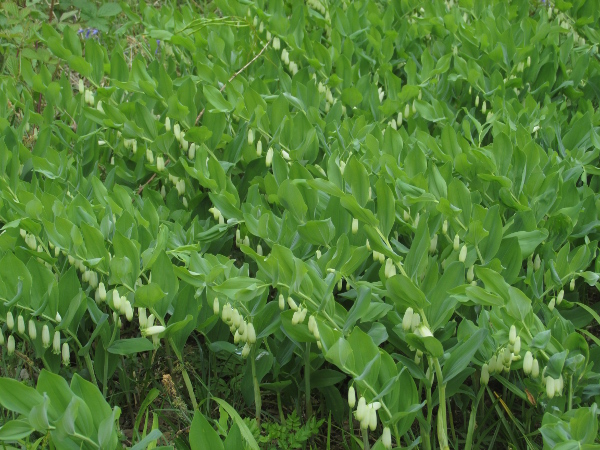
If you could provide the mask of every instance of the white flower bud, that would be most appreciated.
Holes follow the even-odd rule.
[[[483,101],[482,108],[482,113],[485,114],[487,109],[487,106],[486,101]]]
[[[551,377],[547,377],[546,380],[546,390],[547,396],[550,400],[554,397],[555,393],[555,380]]]
[[[413,313],[412,318],[411,328],[414,329],[415,329],[419,326],[421,321],[420,318],[420,314],[418,313]]]
[[[564,289],[561,289],[561,290],[558,294],[556,301],[556,304],[559,305],[562,301],[564,297]]]
[[[479,95],[477,95],[475,101],[475,107],[478,107],[479,105],[480,100]]]
[[[348,390],[348,402],[349,406],[351,409],[354,408],[354,407],[356,403],[356,399],[355,390],[353,386],[350,386]]]
[[[35,321],[30,319],[28,323],[28,329],[29,335],[32,340],[35,340],[37,336],[37,331]]]
[[[248,357],[250,352],[251,348],[247,342],[243,347],[241,355],[244,359]]]
[[[60,333],[59,331],[55,331],[54,333],[52,347],[53,345],[53,353],[55,354],[59,354],[60,352]]]
[[[531,57],[529,56],[528,55],[527,60],[526,64],[528,68],[529,67],[531,66]]]
[[[9,331],[12,331],[14,327],[14,318],[11,312],[9,310],[6,315],[6,321],[7,327]]]
[[[436,234],[430,241],[429,253],[432,254],[436,253],[438,240],[438,235]]]
[[[468,270],[467,273],[467,280],[470,284],[474,279],[474,267],[475,266],[471,265]]]
[[[480,380],[481,384],[485,386],[486,385],[488,384],[490,376],[489,371],[488,364],[483,364],[481,371],[481,375]]]
[[[62,318],[59,312],[57,310],[56,316],[55,314],[55,318],[56,322],[60,323],[62,320]]]
[[[561,374],[558,379],[555,379],[555,394],[560,395],[558,396],[562,395],[563,387],[564,389],[564,380],[562,374]]]
[[[267,152],[265,161],[266,167],[270,167],[272,163],[273,157],[273,149],[274,148],[270,147]]]
[[[509,333],[509,342],[512,344],[514,344],[517,336],[516,329],[515,325],[511,325]]]
[[[556,302],[555,298],[552,298],[549,303],[548,306],[549,310],[552,311],[554,310]]]
[[[263,250],[261,245],[259,244],[258,243],[256,252],[259,256],[263,256]]]
[[[191,143],[189,147],[189,150],[188,155],[189,159],[193,160],[195,159],[196,151],[196,145],[195,143]]]
[[[179,124],[177,123],[175,123],[173,127],[173,132],[177,141],[180,141],[181,139],[181,129]]]
[[[277,37],[276,36],[273,40],[273,47],[275,50],[279,50],[280,48],[280,39]]]
[[[540,370],[539,367],[539,363],[537,359],[534,359],[532,365],[531,375],[533,378],[537,378],[539,375]]]
[[[290,295],[287,299],[288,304],[291,309],[295,311],[299,310],[298,309],[298,306],[294,300],[293,300],[291,296]]]
[[[402,125],[403,121],[403,116],[402,112],[399,112],[397,117],[396,122],[397,127],[403,126]]]
[[[14,335],[10,335],[7,340],[7,349],[8,355],[12,355],[14,353],[15,349],[15,340],[13,336]]]
[[[539,269],[541,265],[541,260],[539,254],[537,254],[534,260],[534,269],[535,271],[539,270]]]
[[[65,366],[68,366],[70,363],[70,355],[69,344],[66,342],[62,344],[62,361]]]
[[[453,245],[453,247],[454,251],[458,251],[460,246],[460,238],[458,234],[456,234],[454,238]]]
[[[134,313],[133,308],[130,302],[126,300],[125,305],[125,314],[127,321],[131,322],[133,318]]]
[[[251,322],[247,325],[246,329],[247,339],[247,343],[252,344],[256,343],[256,332],[253,324]]]
[[[410,306],[406,311],[403,317],[402,323],[402,327],[404,331],[407,331],[411,329],[413,317],[413,310]]]
[[[105,301],[106,299],[106,291],[105,286],[103,282],[100,282],[97,290],[99,298],[101,301]]]
[[[367,412],[366,399],[365,401],[364,397],[360,397],[358,401],[357,408],[355,415],[356,419],[361,423],[364,419]]]
[[[140,327],[141,328],[145,328],[147,325],[147,321],[146,308],[138,308],[138,319]]]
[[[442,227],[442,232],[445,236],[447,234],[448,228],[448,221],[446,220],[444,220]]]
[[[158,156],[156,159],[156,170],[160,172],[164,170],[165,166],[164,159],[162,156]]]
[[[171,131],[171,124],[170,119],[171,118],[167,117],[165,119],[165,129],[167,132]]]
[[[20,315],[18,316],[17,325],[17,329],[20,335],[25,333],[25,325],[23,317]]]
[[[389,427],[384,427],[381,439],[383,446],[387,449],[391,449],[392,447],[391,432]]]
[[[570,291],[574,291],[575,287],[575,278],[573,278],[572,280],[571,278],[570,287]]]
[[[359,222],[358,224],[358,219],[354,218],[353,217],[352,224],[352,234],[357,234],[358,230]]]
[[[523,370],[526,375],[530,374],[532,372],[533,360],[533,356],[531,352],[527,351],[524,357],[523,364]]]
[[[165,331],[167,329],[163,326],[157,325],[159,326],[153,326],[149,327],[142,331],[142,335],[145,336],[152,336],[157,335]]]
[[[466,260],[467,252],[467,248],[466,244],[462,246],[462,247],[459,254],[459,260],[460,262],[464,262]]]
[[[127,311],[127,303],[129,303],[126,297],[125,296],[121,296],[121,300],[119,309],[119,313],[125,315]]]
[[[259,158],[262,154],[262,141],[260,140],[258,140],[256,148],[256,153]]]
[[[520,336],[517,336],[513,347],[513,352],[515,355],[519,355],[521,350],[521,340]]]
[[[234,335],[233,339],[235,344],[237,345],[239,343],[241,339],[241,335],[238,329],[236,329]]]
[[[280,293],[278,301],[279,305],[279,309],[283,311],[285,308],[285,300],[283,295],[281,294]]]
[[[78,89],[80,94],[85,92],[85,87],[83,79],[79,79],[78,85]]]
[[[376,429],[377,425],[377,414],[375,409],[371,407],[369,410],[369,428],[372,432]]]
[[[25,241],[27,245],[31,250],[35,250],[37,249],[37,245],[35,237],[33,234],[27,234]]]
[[[488,368],[489,373],[493,373],[497,371],[497,364],[498,364],[496,355],[493,355],[490,359],[489,361]]]
[[[113,299],[113,306],[115,310],[119,311],[121,307],[121,297],[116,289],[115,290],[114,288],[112,297]]]

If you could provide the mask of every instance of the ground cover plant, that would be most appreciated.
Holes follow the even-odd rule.
[[[101,449],[130,448],[225,449],[590,449],[599,448],[597,403],[600,399],[599,205],[600,171],[600,9],[595,1],[359,0],[160,2],[21,1],[0,3],[0,448]]]

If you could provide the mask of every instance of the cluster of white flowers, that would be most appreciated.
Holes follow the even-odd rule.
[[[137,140],[135,139],[124,139],[123,143],[125,148],[127,149],[131,149],[133,154],[137,153]]]
[[[20,234],[21,236],[24,240],[26,245],[32,250],[36,250],[37,248],[37,244],[35,235],[27,233],[25,229],[20,229]]]
[[[245,320],[237,308],[233,308],[229,302],[224,305],[221,312],[219,299],[216,297],[213,302],[213,312],[217,315],[221,314],[221,319],[230,327],[230,331],[233,335],[235,345],[244,343],[241,354],[242,358],[247,358],[251,350],[251,346],[255,344],[257,339],[255,329],[253,323]]]
[[[126,319],[130,322],[133,318],[133,309],[132,305],[125,296],[121,296],[115,288],[112,295],[112,301],[114,312],[121,315],[125,315]]]
[[[289,71],[294,75],[298,72],[299,68],[296,62],[290,59],[290,57],[288,51],[284,48],[281,53],[281,59],[288,68]]]
[[[158,348],[160,344],[160,339],[159,335],[167,329],[161,325],[154,325],[155,319],[154,313],[147,316],[147,312],[146,308],[138,308],[138,318],[140,329],[142,336],[147,337],[152,337],[153,343],[155,348]]]
[[[220,225],[223,225],[225,222],[224,216],[221,213],[219,209],[215,207],[211,207],[210,209],[209,207],[209,212],[213,214],[214,219],[217,220]]]
[[[16,323],[17,333],[24,337],[28,336],[31,341],[37,340],[38,334],[39,322],[34,318],[29,318],[27,326],[27,335],[26,332],[25,321],[22,315],[18,315]],[[42,324],[41,338],[42,346],[46,349],[50,347],[51,343],[50,336],[50,329],[47,323]],[[57,354],[61,354],[60,331],[55,331],[52,343],[53,349],[53,353]],[[15,351],[16,342],[13,334],[10,334],[6,341],[8,355],[12,355]],[[8,311],[5,318],[5,322],[7,326],[8,331],[13,332],[15,325],[15,320],[11,311]],[[64,342],[62,350],[63,356],[63,364],[68,365],[70,361],[70,356],[68,343]],[[4,335],[0,329],[0,345],[5,345],[5,340]],[[62,319],[58,311],[56,314],[56,322],[60,323]]]
[[[88,89],[86,89],[84,83],[82,79],[80,79],[79,82],[79,91],[84,97],[84,102],[90,106],[94,106],[95,102],[94,97],[94,95],[92,91]]]
[[[355,417],[360,423],[361,429],[366,431],[368,429],[375,430],[377,426],[377,412],[381,407],[381,403],[379,402],[366,403],[365,398],[361,396],[358,402],[358,406],[356,403],[356,393],[354,387],[350,386],[348,390],[348,405],[353,410],[356,405]],[[382,438],[382,443],[386,449],[390,449],[392,445],[391,438],[391,432],[389,427],[384,427]]]

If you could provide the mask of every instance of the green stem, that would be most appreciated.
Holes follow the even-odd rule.
[[[363,440],[363,449],[366,450],[370,450],[370,444],[368,438],[368,429],[361,429],[362,436]]]
[[[432,403],[432,393],[431,388],[433,380],[432,376],[427,380],[426,389],[427,415],[427,422],[431,427],[432,421],[432,416],[433,412]],[[431,450],[431,441],[430,430],[427,430],[423,424],[420,424],[421,433],[423,444],[424,450]]]
[[[118,329],[118,319],[114,324],[113,333],[109,342],[108,346],[104,349],[104,357],[103,380],[103,395],[106,399],[107,394],[107,390],[108,368],[108,360],[109,356],[108,349],[112,344],[115,340]]]
[[[182,376],[190,397],[194,411],[198,410],[198,404],[195,396],[193,387],[189,376],[187,371],[183,365],[183,361],[182,363]]]
[[[475,400],[472,405],[470,418],[469,421],[468,431],[466,440],[464,450],[471,450],[472,446],[476,422],[476,415],[479,404],[485,390],[485,387],[482,385]]]
[[[91,380],[93,384],[98,388],[98,384],[94,368],[93,363],[89,354],[90,353],[88,353],[84,355],[84,359],[86,363],[86,365],[90,374]]]
[[[572,408],[573,398],[573,375],[570,375],[568,378],[569,387],[568,394],[568,410],[569,412]]]
[[[438,414],[437,420],[438,422],[438,439],[442,450],[449,450],[449,445],[447,433],[446,404],[446,394],[445,396],[446,385],[443,381],[443,377],[441,367],[437,358],[433,358],[433,361],[436,373],[438,384],[439,397]]]
[[[251,365],[253,381],[254,392],[255,408],[255,413],[257,425],[260,429],[261,414],[262,402],[260,391],[260,388],[256,372],[255,355],[255,346],[253,346],[252,351],[250,356],[251,360]],[[283,417],[282,411],[280,411],[280,415]]]
[[[305,385],[305,393],[306,411],[306,415],[308,421],[312,415],[312,407],[310,393],[310,374],[311,370],[310,357],[310,352],[311,342],[306,343],[305,358],[305,367],[304,371]]]

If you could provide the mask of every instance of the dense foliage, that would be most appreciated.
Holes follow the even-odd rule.
[[[105,449],[121,448],[257,449],[294,448],[551,449],[598,448],[598,402],[600,398],[599,206],[600,198],[600,11],[596,0],[548,1],[401,0],[217,1],[202,3],[94,3],[84,0],[2,3],[0,13],[0,320],[1,327],[0,438],[4,448]]]

